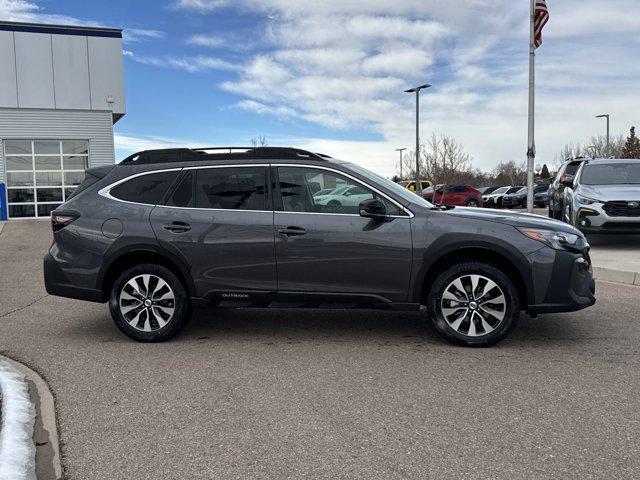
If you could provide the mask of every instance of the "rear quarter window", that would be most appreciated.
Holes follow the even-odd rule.
[[[174,171],[163,172],[147,174],[135,177],[120,184],[111,189],[110,193],[114,198],[125,201],[144,204],[155,205],[159,204],[179,172]]]

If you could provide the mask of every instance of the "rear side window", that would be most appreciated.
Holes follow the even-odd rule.
[[[467,187],[465,186],[457,186],[453,188],[453,192],[456,193],[466,193],[467,191]]]
[[[111,189],[110,194],[114,197],[121,200],[138,203],[153,205],[160,203],[163,197],[176,177],[177,171],[170,172],[162,172],[142,175],[131,179]]]
[[[202,208],[246,210],[266,210],[266,169],[262,167],[237,167],[235,168],[213,168],[196,170],[196,208]]]

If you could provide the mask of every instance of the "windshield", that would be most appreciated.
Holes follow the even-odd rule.
[[[586,164],[581,175],[581,183],[587,185],[605,185],[628,184],[640,184],[640,163],[621,163],[601,164]]]
[[[388,179],[372,172],[355,164],[349,163],[345,163],[346,166],[355,172],[367,178],[369,178],[393,192],[397,196],[409,202],[414,203],[429,208],[433,208],[432,204],[418,195]]]
[[[514,187],[509,189],[507,192],[507,194],[511,194],[516,193],[526,187],[517,186],[519,187]]]
[[[493,194],[497,194],[506,193],[509,189],[511,187],[501,187],[494,191]]]

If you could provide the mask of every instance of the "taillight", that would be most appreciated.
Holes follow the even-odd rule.
[[[51,216],[52,230],[55,232],[60,230],[68,225],[80,217],[80,213],[73,211],[62,211],[64,210],[57,211],[53,210]]]

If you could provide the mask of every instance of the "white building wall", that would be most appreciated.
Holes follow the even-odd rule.
[[[115,161],[112,118],[111,111],[67,110],[17,109],[6,109],[0,108],[0,140],[13,139],[85,139],[90,141],[89,167],[104,165],[113,165]],[[0,145],[0,183],[5,183],[4,145]]]
[[[124,82],[123,47],[120,31],[74,27],[56,27],[41,25],[12,24],[0,21],[0,108],[34,108],[104,110],[112,108],[115,122],[126,113]],[[25,28],[38,30],[37,32],[20,30]],[[108,97],[113,99],[112,106],[107,101]]]
[[[55,104],[51,40],[51,36],[37,33],[19,32],[14,32],[18,94],[18,108],[55,108]]]
[[[56,108],[63,109],[91,109],[91,100],[89,74],[89,70],[87,62],[88,54],[88,44],[87,37],[66,35],[51,35],[54,76],[54,83]]]
[[[14,37],[13,32],[7,31],[0,31],[0,67],[1,71],[0,78],[0,105],[7,107],[17,107],[17,89],[16,76],[15,53]]]

